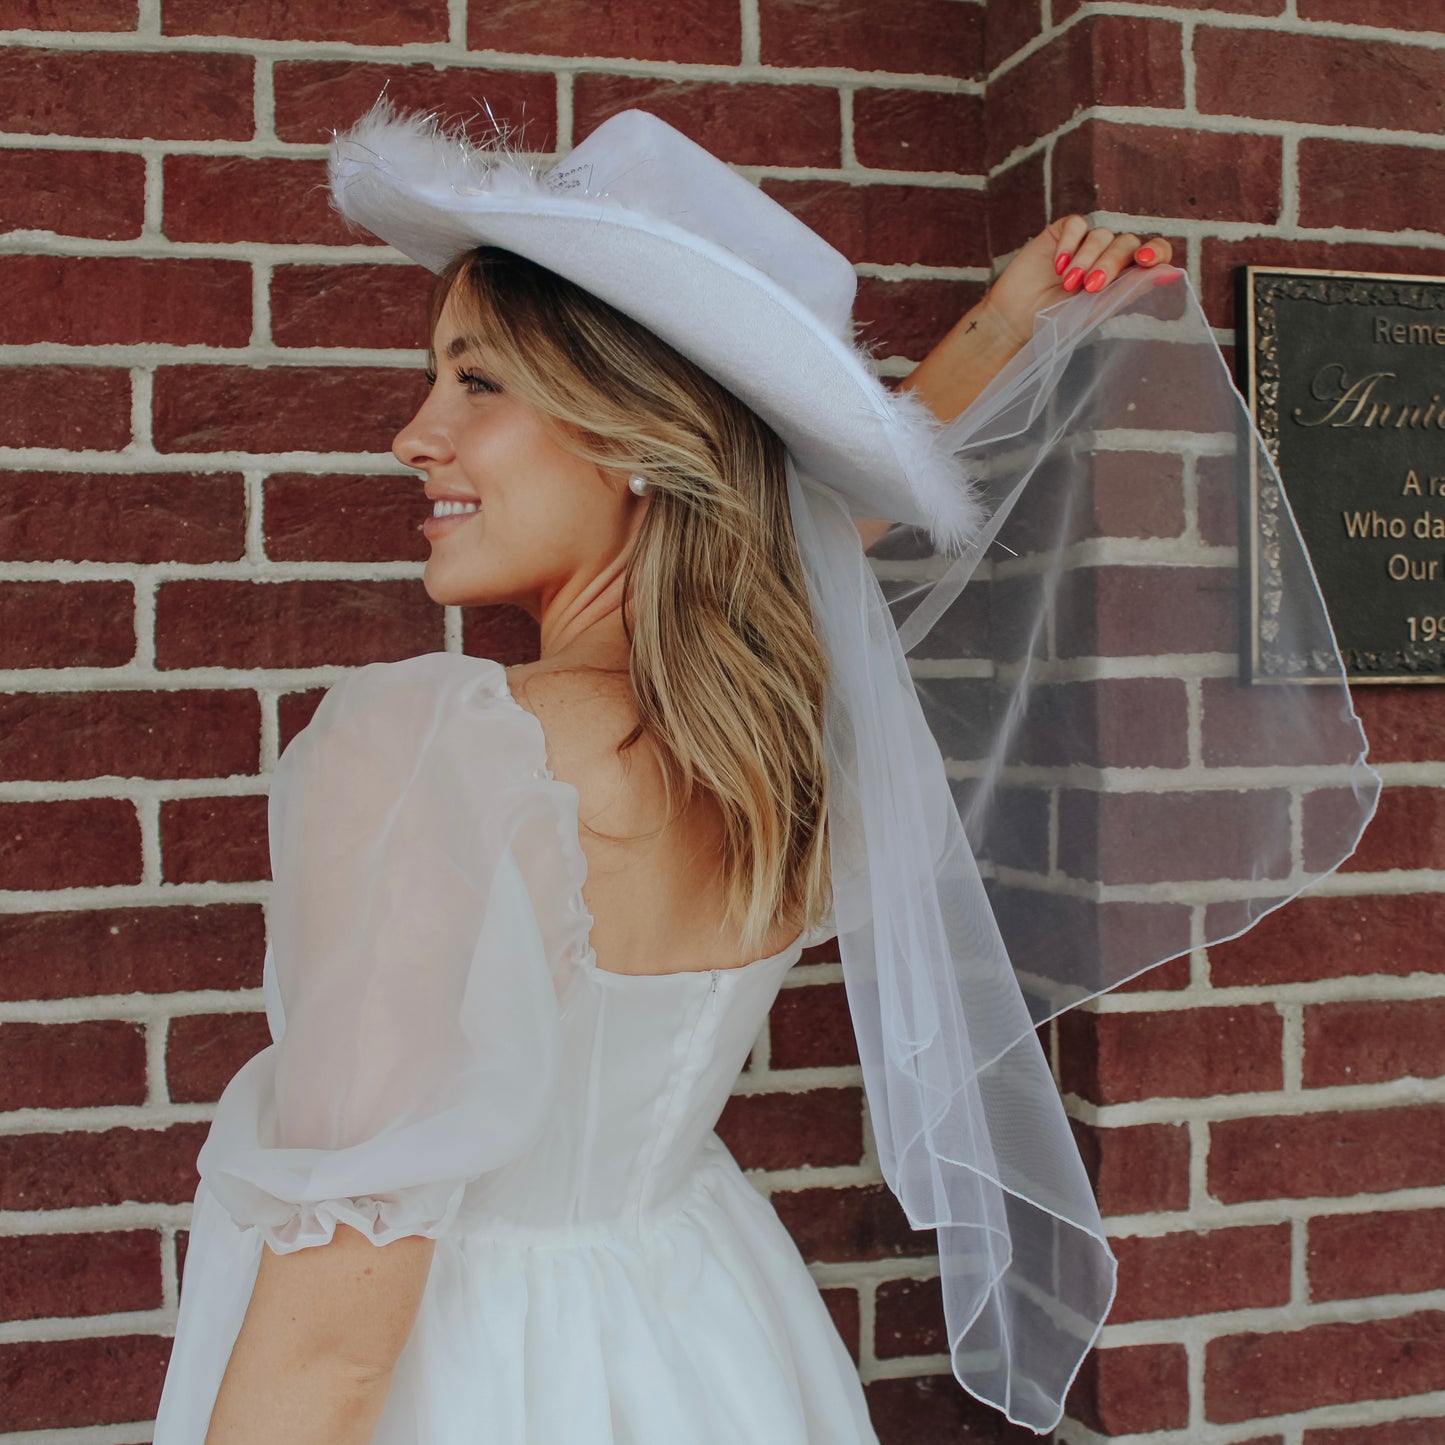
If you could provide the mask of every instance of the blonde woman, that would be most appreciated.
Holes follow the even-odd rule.
[[[424,585],[438,605],[517,604],[538,621],[541,656],[521,667],[445,653],[361,669],[336,686],[280,760],[273,787],[266,999],[274,1042],[231,1080],[203,1152],[178,1330],[155,1436],[158,1445],[603,1445],[845,1445],[876,1440],[855,1369],[793,1240],[712,1130],[789,966],[833,929],[825,702],[830,678],[789,502],[790,457],[822,471],[830,458],[814,413],[854,426],[859,400],[835,397],[850,364],[826,288],[809,314],[833,335],[809,366],[799,307],[759,330],[752,259],[721,255],[716,235],[687,248],[674,234],[733,173],[650,117],[617,117],[547,175],[488,170],[494,193],[514,200],[502,221],[474,205],[452,137],[380,106],[351,139],[379,161],[366,224],[436,270],[428,311],[429,391],[392,446],[433,502]],[[1028,340],[1036,311],[1145,267],[1175,278],[1167,240],[1112,233],[1074,214],[1037,235],[867,425],[923,435],[921,406],[945,421],[963,411]],[[834,252],[737,176],[717,220],[771,242],[771,288],[786,289],[788,245]],[[900,515],[908,493],[871,460],[843,482],[864,547]],[[577,174],[593,203],[655,218],[616,246],[591,213],[553,250]],[[685,317],[668,342],[645,319],[658,291]],[[878,521],[858,512],[871,467],[880,476]],[[604,162],[642,198],[596,187]],[[948,499],[918,513],[962,527]]]

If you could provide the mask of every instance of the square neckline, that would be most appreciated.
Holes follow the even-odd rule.
[[[626,973],[601,967],[590,941],[593,916],[582,901],[580,883],[576,895],[579,908],[587,916],[588,926],[578,964],[583,971],[596,978],[610,980],[664,980],[682,977],[710,979],[714,988],[718,976],[750,973],[777,962],[795,951],[799,957],[806,946],[807,930],[802,931],[791,943],[776,953],[741,964],[705,969],[681,969],[655,973]],[[541,756],[540,774],[549,781],[578,793],[573,785],[555,777],[550,767],[545,734],[540,719],[516,698],[510,687],[506,666],[493,659],[479,659],[493,664],[500,687],[499,695],[515,709],[529,719],[536,735]],[[576,846],[583,861],[582,884],[587,880],[588,861],[578,836]]]

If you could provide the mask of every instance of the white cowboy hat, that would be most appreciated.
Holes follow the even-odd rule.
[[[486,243],[520,254],[571,280],[639,322],[721,382],[776,430],[802,472],[841,494],[853,516],[926,526],[939,550],[954,554],[977,533],[983,514],[965,466],[936,443],[941,424],[915,395],[883,387],[851,333],[856,277],[848,258],[728,165],[649,112],[631,109],[610,117],[562,159],[541,172],[498,132],[482,144],[442,127],[434,114],[401,112],[384,96],[345,133],[334,132],[329,164],[332,202],[341,215],[435,272],[464,250]]]

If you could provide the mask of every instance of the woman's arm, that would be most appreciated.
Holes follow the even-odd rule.
[[[393,1369],[414,1323],[429,1272],[435,1240],[411,1235],[377,1247],[349,1225],[338,1224],[331,1243],[280,1255],[264,1245],[253,1294],[221,1384],[204,1444],[212,1445],[369,1445],[385,1403]]]
[[[913,390],[944,423],[956,419],[984,390],[1000,369],[1025,345],[1031,332],[1033,314],[1070,294],[1100,290],[1130,264],[1163,268],[1159,281],[1171,280],[1171,244],[1162,237],[1152,237],[1146,246],[1136,234],[1089,227],[1083,215],[1073,214],[1057,219],[1020,249],[983,297],[955,325],[899,385]],[[888,520],[855,521],[865,552],[894,524]]]

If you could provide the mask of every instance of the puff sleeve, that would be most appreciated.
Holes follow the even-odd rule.
[[[529,774],[517,717],[507,715],[478,660],[435,655],[360,669],[326,695],[312,723],[286,749],[276,769],[268,810],[273,883],[267,914],[266,996],[273,1042],[239,1070],[223,1093],[198,1163],[203,1182],[239,1227],[255,1226],[278,1254],[327,1243],[343,1221],[379,1245],[405,1235],[441,1236],[454,1221],[467,1183],[519,1157],[539,1137],[555,1099],[560,1053],[558,1000],[538,915],[513,843],[527,820]]]

